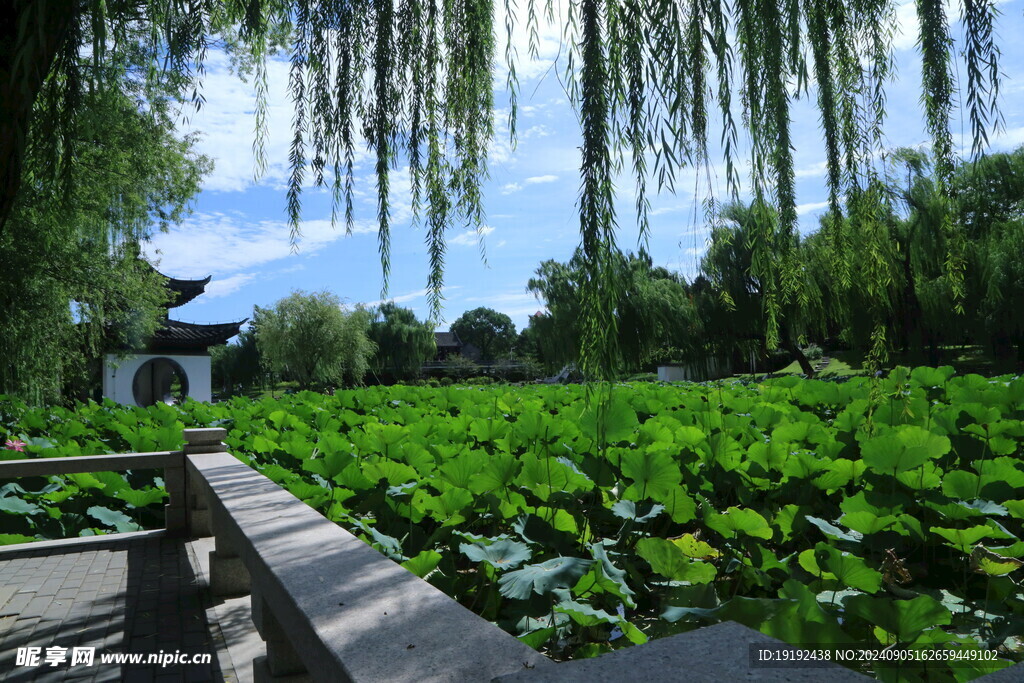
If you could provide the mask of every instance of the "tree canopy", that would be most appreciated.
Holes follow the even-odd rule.
[[[636,372],[664,351],[701,355],[705,350],[701,336],[694,327],[696,323],[695,310],[685,284],[679,275],[661,267],[655,267],[646,253],[617,256],[613,265],[613,276],[617,287],[615,319],[617,358],[614,363],[623,370]],[[527,289],[545,303],[548,313],[529,319],[542,360],[549,369],[557,369],[568,363],[579,363],[583,344],[580,321],[585,304],[583,284],[586,277],[586,268],[582,252],[578,250],[567,264],[549,260],[542,262],[527,285]]]
[[[75,162],[66,167],[67,185],[51,182],[45,128],[34,127],[21,170],[22,178],[18,200],[0,230],[0,319],[0,393],[16,394],[34,402],[50,402],[79,393],[88,382],[89,362],[102,352],[137,349],[157,325],[167,294],[162,280],[139,256],[139,243],[155,229],[181,219],[211,162],[193,151],[193,140],[175,137],[173,123],[161,110],[141,108],[129,83],[90,94],[68,131],[76,140]],[[57,84],[47,83],[37,108],[56,106],[48,97]]]
[[[105,0],[12,0],[0,10],[0,170],[0,225],[7,222],[16,201],[31,127],[41,116],[36,104],[45,82],[55,83],[46,149],[54,156],[74,157],[73,124],[84,92],[105,86],[105,70],[82,65],[85,54],[95,67],[113,59],[108,48],[141,31],[148,72],[176,74],[181,91],[200,102],[204,55],[224,35],[252,56],[258,95],[257,130],[266,121],[266,55],[280,38],[292,61],[289,88],[294,107],[288,208],[295,234],[300,230],[300,193],[305,182],[332,187],[336,211],[351,222],[355,147],[364,140],[375,159],[380,254],[386,281],[390,259],[391,169],[401,157],[409,162],[415,213],[425,226],[434,313],[440,308],[446,229],[460,223],[480,224],[484,212],[480,186],[487,174],[486,151],[493,134],[493,68],[500,24],[510,36],[518,19],[513,2],[496,18],[491,0],[377,0],[365,4],[314,0],[211,0],[120,2]],[[678,170],[687,164],[708,165],[710,120],[719,117],[728,188],[737,194],[740,128],[750,132],[749,189],[756,205],[775,208],[775,217],[756,222],[752,268],[762,285],[768,340],[778,339],[781,308],[796,294],[797,273],[789,246],[797,221],[790,109],[796,96],[813,96],[820,113],[833,221],[826,231],[835,244],[846,238],[838,217],[876,248],[888,237],[878,227],[877,202],[863,201],[886,162],[882,148],[886,87],[892,75],[895,0],[837,0],[833,2],[654,0],[648,2],[581,0],[570,3],[563,34],[565,80],[582,128],[579,210],[583,264],[582,365],[593,374],[609,374],[615,363],[617,216],[613,183],[620,168],[632,169],[641,238],[647,233],[648,182],[671,188]],[[1000,69],[995,0],[963,2],[963,38],[957,46],[943,0],[917,0],[924,112],[934,151],[939,196],[949,199],[955,157],[949,123],[958,96],[954,47],[965,60],[965,106],[976,152],[1000,120],[996,106]],[[948,247],[943,263],[956,301],[963,301],[964,229],[949,212],[943,226]],[[553,5],[528,0],[524,20],[533,35],[541,9],[553,16]],[[514,42],[506,53],[515,116]],[[841,265],[836,277],[849,279]]]
[[[302,389],[342,384],[351,385],[361,384],[368,369],[375,347],[366,334],[370,318],[367,312],[360,309],[350,312],[344,311],[340,300],[336,295],[326,291],[309,294],[296,290],[290,296],[280,300],[271,308],[255,307],[253,325],[259,354],[268,369],[285,379],[296,381]]]
[[[416,376],[423,364],[435,354],[436,348],[433,325],[418,320],[411,309],[403,308],[392,302],[386,302],[378,308],[368,328],[368,337],[376,344],[376,352],[373,359],[373,371],[382,374],[386,374],[395,379],[408,379]]]
[[[472,344],[480,350],[482,360],[491,361],[510,352],[517,339],[515,326],[509,316],[486,307],[480,307],[465,312],[451,324],[451,331],[455,333],[464,344]]]

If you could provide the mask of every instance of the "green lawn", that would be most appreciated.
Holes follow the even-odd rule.
[[[830,358],[829,363],[815,377],[820,378],[831,378],[853,376],[864,374],[862,363],[862,355],[856,352],[846,351],[838,351],[824,354]],[[772,374],[777,375],[802,375],[802,370],[798,363],[795,361],[785,367]],[[768,376],[764,373],[758,373],[753,379],[761,380]],[[750,375],[745,374],[738,377],[750,378]],[[816,365],[818,361],[812,361],[812,365]]]

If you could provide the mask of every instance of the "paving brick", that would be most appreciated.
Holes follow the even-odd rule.
[[[43,613],[50,604],[51,601],[49,596],[34,596],[26,605],[21,612],[20,616],[23,618],[41,617]]]
[[[27,637],[40,621],[39,617],[31,617],[27,618],[23,617],[17,619],[7,632],[6,635],[9,638]]]
[[[204,609],[183,542],[170,539],[148,539],[93,551],[43,554],[0,561],[0,626],[0,651],[9,651],[11,646],[94,646],[100,652],[214,651],[213,640],[206,625]],[[129,673],[151,683],[160,675],[169,680],[184,681],[187,668],[190,681],[236,680],[233,672],[227,677],[215,666],[174,667]],[[99,666],[43,672],[49,680],[118,681],[124,676],[120,666]],[[12,586],[14,591],[6,600],[2,586]],[[25,679],[29,680],[41,672],[36,671]],[[2,613],[11,612],[5,620]]]
[[[105,670],[96,673],[94,679],[95,683],[115,683],[122,680],[122,672],[119,666],[108,665],[102,668]]]
[[[78,665],[80,666],[70,667],[68,671],[65,675],[65,680],[72,680],[76,683],[86,683],[86,681],[93,679],[95,673],[92,667]]]
[[[36,592],[37,596],[54,596],[62,588],[62,581],[46,580]]]
[[[7,601],[7,604],[0,609],[0,616],[15,615],[20,615],[24,609],[35,595],[34,593],[16,593],[11,599]]]
[[[51,620],[62,621],[66,618],[71,607],[71,601],[52,601],[49,605],[43,612],[41,616],[43,620]]]

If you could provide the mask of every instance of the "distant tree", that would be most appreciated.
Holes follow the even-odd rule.
[[[907,169],[905,181],[892,183],[894,192],[906,211],[892,238],[899,244],[903,290],[894,310],[905,312],[896,330],[904,329],[903,343],[912,348],[923,343],[931,347],[969,340],[987,345],[995,357],[1024,361],[1024,308],[1020,305],[1024,290],[1024,146],[1010,153],[993,153],[973,162],[961,164],[953,177],[954,202],[946,202],[939,191],[932,159],[915,150],[899,150],[896,157]],[[949,234],[944,228],[950,217],[964,227],[965,287],[965,310],[959,315],[952,314],[953,293],[943,268],[943,257],[949,250]]]
[[[258,349],[267,368],[284,378],[296,381],[302,389],[339,384],[354,385],[361,384],[375,349],[374,345],[367,335],[370,317],[366,311],[359,309],[346,313],[337,295],[325,291],[309,294],[297,290],[270,308],[256,307],[253,324]]]
[[[769,287],[754,266],[757,236],[773,232],[761,223],[779,220],[775,210],[762,204],[732,203],[722,209],[723,224],[713,230],[710,245],[700,264],[701,273],[711,285],[711,293],[720,299],[720,305],[703,307],[704,313],[714,315],[717,321],[705,321],[707,328],[717,328],[723,336],[715,341],[720,345],[737,347],[745,341],[756,340],[768,352],[775,348],[766,348],[772,336],[768,330],[770,320],[765,308],[764,298]],[[799,364],[803,374],[814,376],[813,367],[797,343],[809,327],[807,311],[818,298],[806,277],[805,270],[795,266],[798,278],[787,287],[794,293],[789,297],[776,300],[777,309],[774,321],[777,325],[777,341]],[[778,251],[799,258],[799,239],[794,235],[789,238],[790,244]]]
[[[655,267],[647,254],[619,254],[615,257],[614,278],[620,291],[616,293],[617,305],[613,322],[616,334],[617,366],[623,371],[636,371],[665,349],[688,348],[699,342],[693,326],[698,322],[683,280],[663,267]],[[528,283],[527,289],[543,300],[548,310],[547,314],[531,318],[530,325],[546,366],[549,370],[580,359],[582,343],[579,324],[584,306],[582,282],[587,278],[582,252],[577,251],[567,264],[549,260],[542,263]]]
[[[255,333],[250,328],[241,332],[234,343],[214,347],[210,349],[213,381],[215,385],[219,385],[226,394],[233,395],[238,384],[245,389],[250,389],[262,384],[265,375],[260,356]]]
[[[546,314],[539,311],[529,317],[527,325],[520,331],[513,349],[515,357],[536,362],[545,366],[545,355],[542,346],[542,338],[536,323]]]
[[[1011,153],[993,154],[962,168],[957,177],[957,209],[964,224],[968,226],[968,302],[973,305],[964,308],[969,313],[973,312],[978,327],[997,356],[1008,356],[1015,346],[1017,364],[1024,364],[1024,225],[1024,146]]]
[[[472,344],[480,349],[482,360],[489,361],[498,356],[509,354],[517,338],[515,326],[509,316],[485,307],[480,307],[464,313],[451,325],[451,331],[456,333],[463,344]]]
[[[425,361],[434,356],[436,348],[433,325],[418,320],[412,310],[400,307],[390,301],[380,306],[368,329],[368,337],[375,343],[377,348],[372,364],[375,371],[388,374],[397,379],[408,379],[416,376]]]

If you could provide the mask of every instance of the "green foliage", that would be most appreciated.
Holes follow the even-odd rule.
[[[297,381],[301,389],[334,384],[361,384],[366,373],[375,347],[368,337],[369,315],[361,309],[345,312],[338,297],[326,291],[312,294],[297,291],[268,309],[255,307],[253,326],[259,353],[269,369],[283,377]]]
[[[490,361],[509,354],[517,338],[515,326],[508,316],[486,307],[480,307],[464,313],[451,324],[451,331],[455,333],[464,344],[472,344],[480,350],[481,360]]]
[[[234,342],[225,345],[215,346],[210,349],[212,381],[214,387],[219,387],[224,395],[230,396],[235,394],[238,389],[249,390],[265,384],[265,372],[253,330],[248,329],[242,331]]]
[[[789,377],[754,383],[616,385],[609,399],[588,404],[584,386],[374,387],[325,395],[303,392],[280,399],[124,409],[111,404],[36,410],[14,401],[0,403],[0,440],[18,439],[32,458],[176,446],[182,426],[229,425],[229,451],[371,545],[533,646],[559,656],[582,657],[721,620],[734,620],[793,643],[889,645],[991,651],[998,659],[970,669],[936,661],[930,674],[964,680],[1020,660],[1024,646],[1018,626],[1024,607],[1018,584],[1024,556],[1024,378],[955,376],[949,368],[898,369],[878,383],[892,401],[865,419],[872,379],[854,378],[842,384]],[[99,473],[0,483],[0,514],[11,534],[0,541],[111,530],[145,521],[160,502],[144,475]],[[591,416],[600,404],[609,410],[604,431]],[[878,666],[870,671],[887,680],[893,672]]]
[[[687,358],[702,357],[708,352],[696,318],[696,312],[686,287],[679,276],[653,264],[649,255],[616,254],[611,261],[617,304],[614,313],[616,370],[633,372],[646,366],[664,350],[675,349]],[[583,253],[578,250],[567,264],[550,260],[542,262],[526,287],[546,305],[548,313],[532,316],[529,321],[527,343],[532,344],[540,360],[553,372],[568,364],[581,362],[583,345],[584,284],[587,274]]]
[[[434,328],[430,323],[417,321],[413,311],[389,302],[381,305],[370,324],[366,335],[377,346],[372,365],[375,373],[387,374],[396,379],[408,379],[415,378],[424,362],[431,359],[436,351]]]
[[[68,132],[76,138],[74,163],[64,170],[65,187],[53,180],[45,150],[52,144],[51,133],[41,123],[32,129],[17,201],[0,227],[0,261],[7,264],[0,272],[0,315],[5,331],[0,337],[0,392],[17,395],[37,403],[54,402],[83,394],[97,379],[90,374],[91,366],[102,353],[137,349],[158,324],[166,297],[161,278],[138,258],[138,244],[155,230],[180,220],[199,188],[202,175],[212,167],[209,160],[193,152],[194,137],[178,138],[174,119],[155,102],[143,107],[127,73],[128,64],[110,67],[111,87],[83,95],[80,110]],[[59,85],[50,83],[35,107],[41,111],[56,105],[47,96]]]

